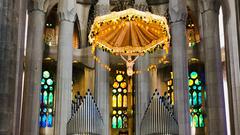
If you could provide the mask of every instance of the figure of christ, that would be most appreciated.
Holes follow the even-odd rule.
[[[134,60],[133,61],[130,55],[128,55],[128,59],[126,60],[124,56],[120,55],[122,59],[126,62],[127,71],[127,75],[130,76],[134,75],[133,74],[133,67],[135,63],[135,62],[139,56],[136,56]]]

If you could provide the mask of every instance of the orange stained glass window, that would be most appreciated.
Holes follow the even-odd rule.
[[[113,87],[114,88],[118,88],[119,87],[119,83],[118,82],[114,82]]]

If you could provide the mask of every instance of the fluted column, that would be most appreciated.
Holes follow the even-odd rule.
[[[44,48],[43,37],[45,20],[46,4],[47,0],[34,0],[36,1],[31,1],[30,6],[29,12],[28,31],[27,45],[26,58],[26,64],[24,86],[23,109],[21,134],[26,135],[40,134],[39,133],[39,120],[40,94],[40,89],[41,83],[40,83],[42,72],[42,61]]]
[[[205,55],[205,68],[207,95],[206,107],[207,113],[207,118],[208,122],[207,127],[207,131],[209,135],[216,135],[214,134],[222,135],[226,135],[227,133],[226,124],[225,107],[224,100],[223,81],[222,66],[221,59],[221,55],[219,35],[218,17],[220,4],[220,1],[216,0],[201,0],[201,10],[203,29],[203,36],[202,38],[204,47]]]
[[[108,135],[112,134],[110,132],[111,127],[110,126],[110,117],[109,104],[110,106],[109,95],[110,92],[109,87],[109,71],[108,71],[99,64],[97,62],[95,65],[95,87],[94,96],[96,99],[97,105],[98,105],[103,118],[103,133],[104,135]],[[110,13],[110,9],[109,0],[99,0],[96,6],[96,14],[99,16],[104,15]],[[100,49],[96,49],[96,56],[99,57],[102,63],[109,65],[109,54],[106,52],[104,52]]]
[[[240,106],[239,108],[240,102],[240,64],[239,66],[240,58],[240,49],[238,37],[235,35],[238,35],[238,30],[239,24],[237,24],[237,9],[236,5],[238,4],[237,1],[228,0],[223,2],[225,3],[223,4],[228,4],[229,6],[230,7],[222,6],[223,10],[224,28],[226,45],[226,55],[227,71],[228,85],[230,113],[230,121],[232,125],[231,130],[231,134],[236,134],[236,135],[240,134]]]
[[[186,50],[187,52],[186,33],[186,23],[187,13],[186,4],[186,0],[170,0],[169,3],[169,9],[171,25],[172,46],[173,52],[172,51],[173,57],[172,55],[173,62],[172,60],[173,66],[173,74],[175,98],[175,114],[178,121],[179,129],[179,135],[190,135],[190,124],[189,120],[190,114],[189,114],[188,93],[188,68],[187,57]]]
[[[56,101],[56,105],[55,126],[55,135],[66,135],[66,130],[67,122],[69,119],[71,115],[71,97],[72,75],[72,59],[73,55],[72,50],[72,41],[74,24],[76,12],[76,1],[74,0],[60,0],[59,3],[58,8],[58,12],[60,20],[60,26],[59,39],[57,65],[57,80]]]
[[[23,60],[24,40],[25,23],[26,11],[26,1],[24,0],[13,1],[9,0],[1,0],[0,3],[0,74],[1,78],[0,85],[0,133],[2,135],[20,135],[20,120],[21,116],[22,86]]]

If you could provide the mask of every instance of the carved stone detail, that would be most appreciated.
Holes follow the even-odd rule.
[[[47,10],[47,8],[49,4],[49,0],[30,0],[28,10],[29,8],[29,12],[31,12],[35,10],[37,10],[41,11],[45,13]]]
[[[58,12],[60,20],[63,21],[63,20],[71,22],[74,22],[76,17],[76,0],[59,0]]]
[[[145,3],[136,3],[134,4],[134,8],[141,11],[149,11],[148,8],[148,7],[147,3],[143,2]]]
[[[210,10],[214,11],[218,13],[219,12],[220,4],[220,0],[200,0],[201,5],[200,6],[200,10],[202,14],[204,12]]]
[[[187,11],[186,0],[170,0],[169,3],[169,7],[170,21],[171,23],[183,21],[184,22],[186,22],[187,16]]]
[[[104,15],[110,13],[110,5],[108,4],[103,4],[97,3],[95,7],[96,14],[97,16]]]

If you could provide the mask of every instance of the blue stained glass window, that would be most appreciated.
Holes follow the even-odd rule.
[[[43,86],[45,90],[46,89],[48,88],[48,85],[45,85]]]
[[[40,117],[39,119],[40,123],[40,127],[43,128],[48,127],[52,127],[53,125],[53,115],[54,97],[54,83],[52,74],[48,71],[43,71],[41,82],[40,102]]]
[[[192,96],[189,92],[189,105],[192,106],[192,97],[191,99]]]
[[[198,93],[198,104],[201,105],[202,105],[202,93]]]
[[[190,118],[192,127],[204,127],[204,121],[203,112],[201,108],[202,106],[203,101],[202,96],[202,91],[204,86],[202,82],[204,82],[201,77],[202,76],[199,76],[198,72],[194,71],[193,70],[190,74],[189,79],[193,80],[195,83],[192,85],[190,86],[189,84],[189,94],[192,93],[191,97],[190,95],[189,98],[190,109],[191,119]],[[204,92],[205,94],[205,91]]]
[[[43,111],[45,114],[47,112],[47,108],[44,108]]]
[[[52,127],[52,120],[53,122],[52,118],[53,119],[51,114],[48,115],[47,125],[48,127]]]
[[[194,90],[193,95],[193,105],[197,105],[197,94]]]
[[[45,128],[46,126],[46,121],[47,123],[46,119],[47,120],[46,114],[43,114],[41,120],[42,120],[41,123],[41,127]]]

